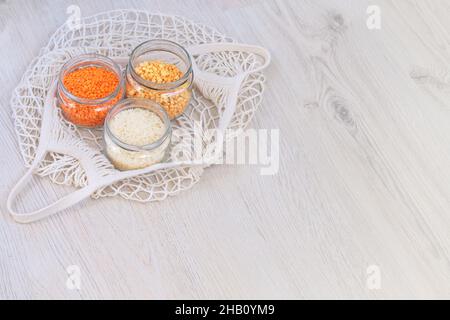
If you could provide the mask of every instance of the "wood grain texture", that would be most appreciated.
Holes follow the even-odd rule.
[[[443,0],[374,0],[322,1],[268,0],[197,1],[1,0],[0,5],[0,84],[0,127],[2,131],[0,142],[0,298],[60,298],[65,299],[124,298],[450,298],[450,34],[450,2]],[[271,51],[274,60],[267,72],[268,84],[263,104],[252,123],[255,128],[280,128],[280,172],[273,176],[259,176],[259,168],[250,166],[225,166],[208,169],[194,189],[160,203],[140,204],[117,198],[89,200],[51,219],[25,226],[14,223],[6,213],[5,200],[9,190],[24,172],[12,124],[9,97],[27,66],[59,25],[67,19],[66,7],[79,4],[83,17],[110,9],[135,8],[180,15],[210,25],[242,42],[262,45]],[[37,207],[46,199],[56,197],[62,190],[43,180],[36,179],[33,192],[28,193],[28,201]],[[378,4],[382,11],[382,30],[369,30],[366,26],[366,7]],[[66,289],[68,265],[81,266],[81,291]],[[381,289],[368,290],[366,269],[369,265],[378,265],[381,271]]]

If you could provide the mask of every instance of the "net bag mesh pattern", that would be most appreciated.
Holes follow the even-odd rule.
[[[165,39],[174,41],[186,47],[211,43],[233,43],[234,41],[213,29],[178,16],[171,16],[131,10],[120,10],[107,12],[82,19],[76,26],[68,22],[59,28],[27,69],[20,83],[13,93],[11,101],[15,129],[18,137],[20,150],[26,166],[30,167],[35,157],[41,133],[41,124],[45,99],[63,64],[76,55],[95,52],[112,57],[127,57],[138,44],[151,39]],[[204,167],[198,166],[184,166],[154,172],[124,179],[101,188],[91,195],[95,198],[119,195],[127,199],[144,202],[160,200],[193,186],[201,177]],[[205,85],[194,87],[193,97],[185,113],[173,122],[173,136],[193,134],[196,126],[202,131],[217,128],[226,98],[226,92],[220,89]],[[227,51],[203,54],[193,57],[199,69],[225,77],[232,77],[237,74],[256,68],[261,63],[255,54],[242,52]],[[79,188],[87,185],[87,175],[77,158],[61,153],[49,152],[35,173],[42,177],[47,177],[57,184],[71,185]],[[261,71],[247,74],[240,87],[236,107],[228,128],[238,130],[246,128],[261,103],[264,86],[264,77]],[[58,120],[57,127],[61,134],[71,138],[73,142],[83,146],[87,152],[100,159],[102,170],[110,171],[114,169],[102,154],[102,131],[78,128],[65,120],[58,109],[54,111]],[[212,138],[206,134],[202,139],[204,145],[212,144]],[[178,146],[189,151],[190,145]]]

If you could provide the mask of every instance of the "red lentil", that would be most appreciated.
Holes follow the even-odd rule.
[[[62,82],[67,91],[78,99],[85,99],[94,100],[106,98],[112,94],[117,88],[120,83],[120,79],[114,72],[102,67],[91,66],[77,69],[64,76]],[[85,104],[79,103],[60,93],[61,101],[60,106],[63,111],[66,118],[71,122],[79,126],[94,127],[102,125],[107,113],[112,106],[122,98],[123,94],[123,90],[113,98],[102,104]]]

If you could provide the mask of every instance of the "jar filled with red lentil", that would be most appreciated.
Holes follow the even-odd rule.
[[[59,77],[57,92],[57,105],[61,108],[63,116],[70,122],[80,127],[93,128],[102,126],[109,110],[120,100],[124,97],[125,91],[125,85],[121,70],[118,64],[111,59],[105,56],[97,54],[85,54],[73,58],[66,63],[62,68]]]
[[[192,95],[193,75],[192,65],[190,56],[186,50],[181,46],[174,42],[166,40],[150,40],[139,45],[131,54],[127,68],[126,79],[126,89],[127,97],[145,98],[157,102],[166,110],[171,120],[181,115],[189,104]]]

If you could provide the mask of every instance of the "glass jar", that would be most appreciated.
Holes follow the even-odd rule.
[[[123,75],[119,65],[109,58],[105,56],[97,54],[85,54],[70,59],[62,68],[58,79],[57,96],[57,105],[61,108],[63,116],[70,122],[78,126],[90,128],[98,127],[102,126],[109,110],[120,100],[125,96],[125,83]],[[110,93],[105,96],[93,99],[80,97],[73,94],[65,85],[64,78],[72,73],[81,69],[91,67],[102,68],[117,77],[117,85]],[[98,83],[99,87],[105,83]]]
[[[121,101],[109,111],[105,121],[104,131],[105,149],[106,155],[114,166],[120,170],[126,170],[141,169],[163,161],[164,161],[168,153],[168,148],[170,144],[172,131],[170,120],[165,109],[155,102],[146,99],[134,98],[129,98]],[[136,108],[141,108],[152,112],[159,117],[163,125],[163,133],[155,142],[145,145],[135,145],[122,141],[119,136],[115,135],[111,129],[111,121],[121,112]]]
[[[193,75],[192,65],[190,56],[186,50],[181,46],[174,42],[166,40],[151,40],[143,43],[134,49],[130,57],[126,74],[126,85],[127,97],[137,97],[152,100],[162,105],[168,113],[170,119],[173,119],[181,115],[189,104],[192,95]],[[168,64],[174,65],[181,72],[182,76],[176,81],[162,83],[154,82],[144,79],[139,73],[137,69],[144,62],[159,61]]]

